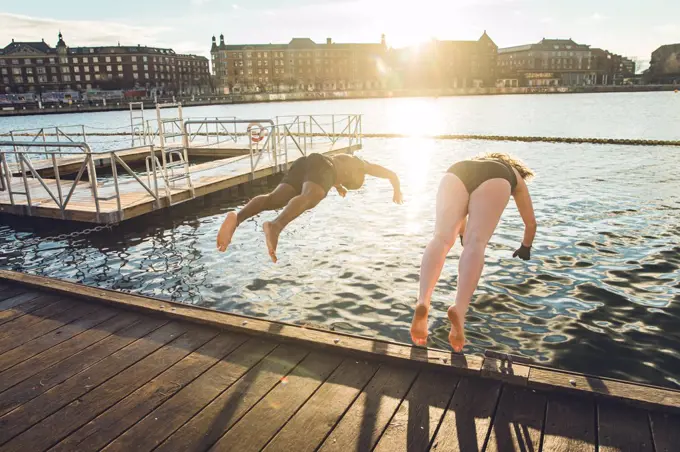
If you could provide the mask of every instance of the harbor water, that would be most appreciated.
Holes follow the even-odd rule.
[[[261,224],[276,215],[271,211],[244,223],[237,231],[230,249],[224,255],[215,250],[215,235],[226,212],[244,205],[246,199],[227,201],[224,196],[212,196],[201,202],[136,219],[106,231],[64,240],[30,240],[79,228],[3,217],[0,226],[0,267],[159,297],[242,314],[313,325],[356,334],[408,342],[412,306],[417,296],[420,259],[434,228],[435,194],[442,174],[453,162],[484,152],[507,152],[522,158],[538,175],[530,185],[539,227],[530,262],[511,258],[522,237],[523,225],[511,201],[489,246],[484,272],[467,320],[468,353],[480,353],[487,349],[523,355],[566,369],[673,387],[680,386],[680,186],[676,175],[680,160],[679,148],[440,140],[426,137],[439,134],[469,134],[634,138],[680,140],[680,94],[652,93],[468,97],[464,98],[359,100],[185,108],[185,116],[263,118],[287,114],[363,113],[363,132],[409,134],[409,138],[365,139],[361,157],[392,169],[401,177],[406,203],[393,205],[389,182],[369,178],[363,188],[343,199],[335,193],[289,226],[280,237],[278,265],[268,259]],[[455,297],[458,257],[461,250],[458,243],[450,253],[432,302],[430,346],[448,348],[446,310]],[[130,122],[126,112],[0,118],[0,132],[52,125],[85,124],[91,127],[116,128]],[[246,196],[267,189],[259,186]]]

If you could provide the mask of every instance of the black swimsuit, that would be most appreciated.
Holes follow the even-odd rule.
[[[513,193],[517,185],[517,179],[512,167],[499,160],[486,159],[488,160],[468,160],[457,162],[446,171],[457,176],[464,184],[469,194],[472,194],[480,185],[488,180],[499,178],[507,180],[511,186],[511,193]]]
[[[288,172],[284,177],[281,182],[292,186],[298,194],[302,193],[303,184],[306,182],[312,182],[322,187],[326,193],[335,185],[336,177],[336,170],[332,160],[324,155],[316,153],[313,153],[307,156],[304,156],[298,159],[293,163]]]

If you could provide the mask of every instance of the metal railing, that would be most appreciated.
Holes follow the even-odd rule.
[[[45,193],[61,212],[61,219],[67,219],[66,210],[84,176],[86,175],[98,223],[102,212],[101,202],[115,199],[118,213],[122,213],[120,182],[117,166],[121,166],[126,173],[152,196],[155,201],[159,201],[157,185],[155,191],[141,179],[118,154],[131,149],[96,153],[85,142],[60,142],[0,141],[0,191],[6,191],[12,206],[25,206],[28,215],[32,215],[32,210],[40,206],[44,201],[36,201],[36,197],[43,200]],[[112,173],[111,179],[113,194],[108,196],[100,196],[105,185],[98,182],[96,162],[109,161]],[[84,157],[77,160],[79,167],[74,180],[62,179],[60,172],[61,162],[57,159],[65,157]],[[31,155],[42,155],[46,153],[50,156],[53,179],[40,175],[46,168],[36,169],[31,160]],[[17,163],[17,170],[13,170],[8,163],[11,158]],[[20,179],[23,190],[15,188],[16,177]],[[26,202],[20,204],[16,197],[24,197]],[[154,147],[148,147],[152,155]],[[42,151],[32,151],[36,148],[42,148]]]
[[[212,178],[219,174],[243,175],[248,174],[253,181],[257,172],[266,169],[275,173],[287,170],[291,159],[313,152],[327,152],[344,140],[349,147],[361,143],[361,117],[357,115],[340,115],[277,117],[276,121],[269,119],[204,118],[183,120],[179,105],[177,118],[164,118],[157,113],[158,130],[153,135],[135,128],[142,122],[131,122],[130,130],[135,146],[94,152],[93,146],[97,141],[88,143],[86,126],[14,131],[9,134],[10,140],[0,141],[0,196],[2,204],[20,208],[14,213],[54,216],[42,209],[57,209],[62,219],[74,219],[73,211],[94,211],[97,222],[115,222],[123,220],[125,194],[143,192],[150,196],[154,210],[173,203],[173,196],[182,193],[181,201],[195,198],[194,183],[205,176]],[[189,163],[189,149],[201,149],[207,158],[215,149],[215,164],[209,163],[193,170]],[[146,169],[133,170],[131,160],[146,161]],[[225,150],[243,150],[239,157],[225,157]],[[111,172],[102,177],[97,173],[105,166]],[[200,143],[193,140],[202,137],[210,137]],[[125,135],[125,132],[111,132],[112,136]]]
[[[276,123],[279,124],[283,121],[291,125],[291,132],[296,132],[296,135],[303,137],[304,146],[317,144],[327,142],[334,146],[340,141],[346,139],[349,147],[363,144],[362,137],[362,115],[350,114],[335,114],[325,115],[310,115],[276,116]]]

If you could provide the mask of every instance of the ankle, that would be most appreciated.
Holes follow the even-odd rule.
[[[459,305],[455,304],[454,304],[449,307],[450,312],[451,311],[453,311],[460,316],[463,317],[465,316],[467,309],[462,309]]]

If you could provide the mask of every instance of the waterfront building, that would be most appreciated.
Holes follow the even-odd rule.
[[[593,65],[593,51],[588,45],[578,44],[570,39],[544,39],[538,43],[498,49],[498,58],[499,80],[514,80],[517,86],[583,86],[594,85],[598,83],[598,72]]]
[[[311,92],[341,90],[368,89],[381,89],[386,87],[387,74],[385,70],[388,51],[384,36],[380,43],[357,44],[335,43],[330,37],[324,44],[318,44],[308,38],[294,38],[287,44],[225,44],[224,35],[220,35],[219,45],[213,35],[211,51],[213,73],[219,86],[227,93],[287,92],[292,91],[307,91]]]
[[[485,31],[478,40],[465,41],[455,40],[432,40],[419,46],[402,49],[393,50],[390,59],[392,69],[396,75],[393,79],[394,88],[423,89],[470,88],[494,87],[496,83],[496,76],[498,48],[494,42]]]
[[[595,70],[597,74],[597,85],[619,85],[623,84],[624,80],[634,77],[635,73],[635,62],[620,55],[612,53],[606,50],[600,49],[592,49],[592,66]]]
[[[660,84],[680,84],[680,43],[676,44],[663,45],[654,51],[651,56],[650,67],[644,74],[644,79],[647,83]]]
[[[39,42],[12,42],[0,51],[0,93],[40,93],[56,91],[82,91],[90,89],[119,90],[135,89],[160,90],[167,92],[191,94],[210,91],[210,73],[207,58],[194,55],[178,55],[172,49],[138,46],[69,47],[64,40],[63,35],[59,33],[57,45],[53,48],[43,40]]]

